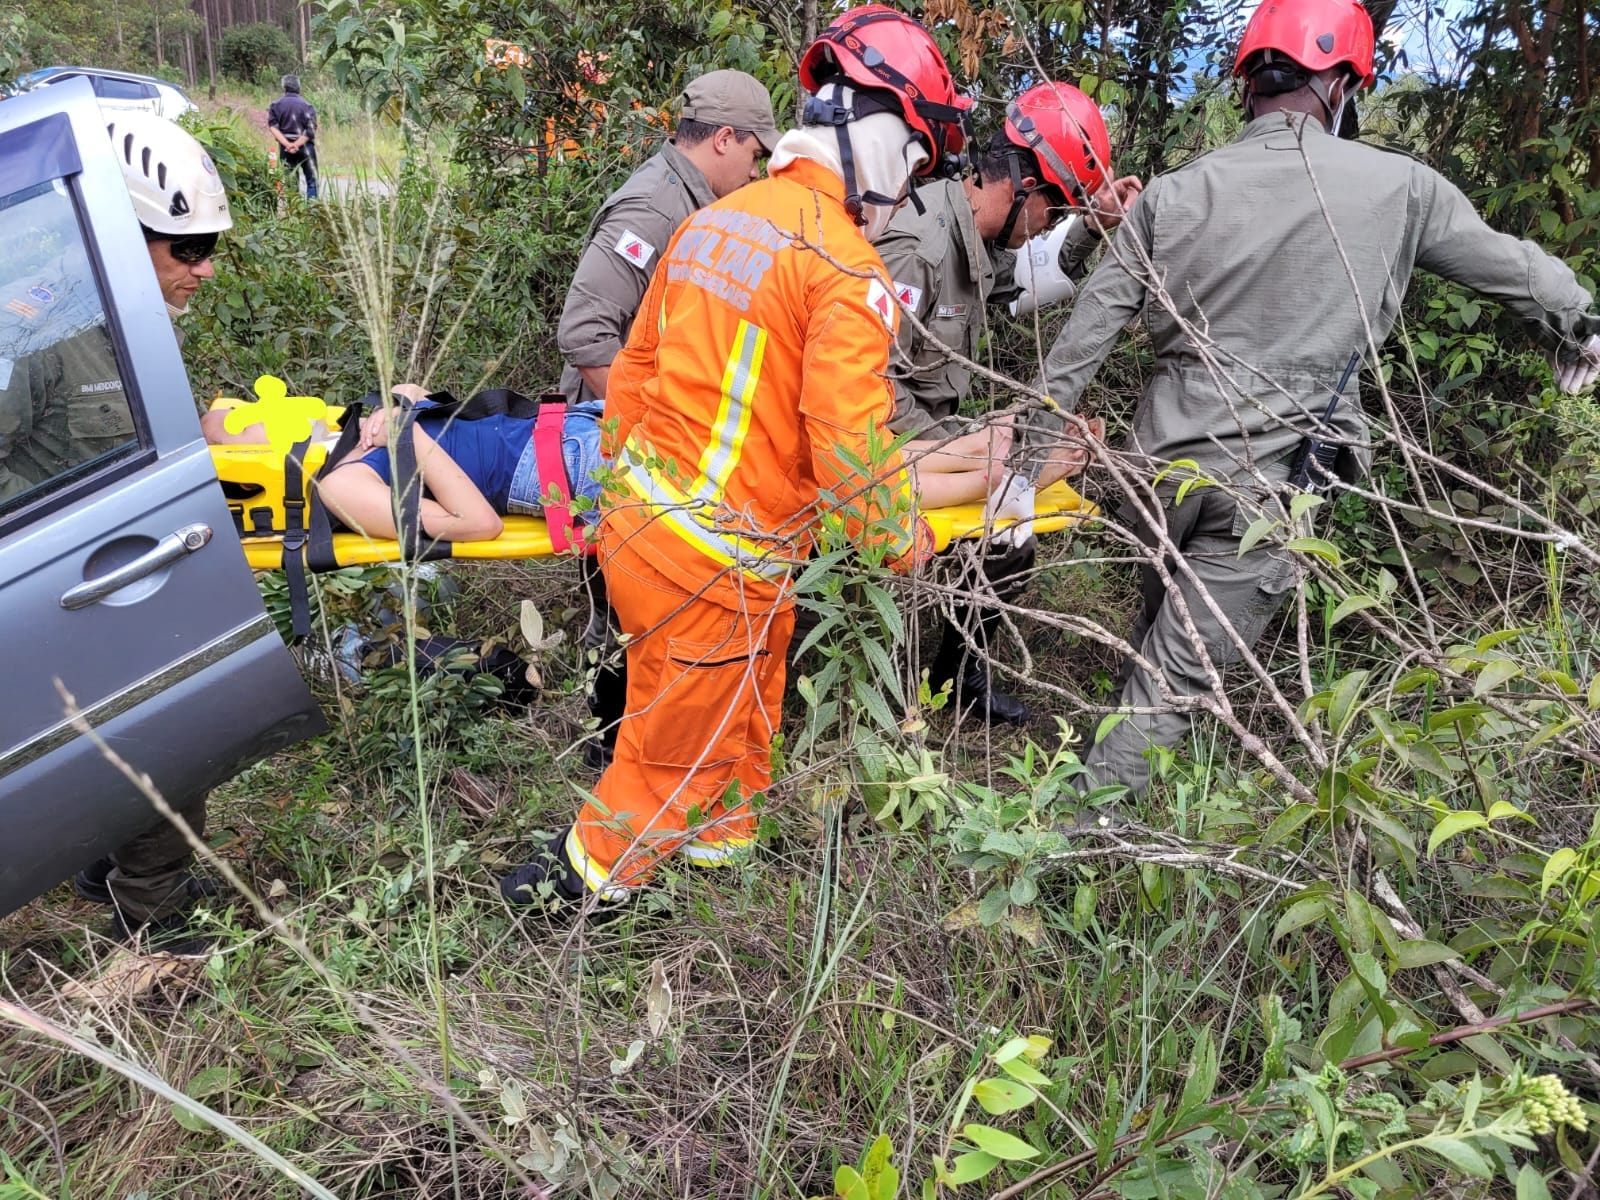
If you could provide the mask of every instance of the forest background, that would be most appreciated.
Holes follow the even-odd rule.
[[[1423,276],[1366,387],[1381,435],[1372,485],[1312,511],[1296,604],[1206,703],[1193,743],[1161,759],[1140,829],[1064,836],[1080,739],[1102,728],[1134,602],[1137,556],[1109,525],[1045,539],[1039,574],[999,660],[1049,719],[1019,735],[958,722],[916,671],[940,581],[909,587],[833,552],[802,583],[819,631],[800,661],[760,856],[743,872],[676,875],[618,922],[555,929],[505,909],[492,875],[569,817],[589,779],[571,748],[584,726],[576,574],[569,563],[338,574],[319,580],[319,633],[297,650],[337,729],[248,773],[219,794],[211,843],[250,893],[212,907],[224,949],[194,969],[128,970],[63,889],[0,926],[6,1031],[0,1043],[0,1198],[90,1196],[1028,1196],[1032,1197],[1595,1196],[1600,1139],[1595,903],[1600,894],[1600,404],[1555,393],[1545,361],[1493,303]],[[792,115],[795,57],[833,8],[745,3],[496,4],[464,0],[54,0],[0,11],[0,79],[50,63],[131,67],[184,82],[204,108],[194,125],[229,179],[238,222],[188,325],[184,352],[196,394],[244,395],[262,372],[335,402],[404,376],[466,392],[486,381],[534,391],[555,383],[554,323],[593,207],[663,136],[663,109],[687,77],[721,65],[754,71]],[[1593,292],[1600,267],[1600,12],[1575,0],[1375,1],[1383,80],[1361,109],[1362,135],[1424,159],[1467,191],[1494,225],[1562,255]],[[1043,74],[1080,83],[1107,108],[1119,171],[1151,175],[1226,141],[1239,127],[1229,56],[1249,7],[1182,0],[929,1],[920,8],[992,130],[1008,94]],[[533,657],[545,694],[533,713],[506,710],[496,681],[369,662],[354,680],[337,665],[346,628],[377,638],[422,629],[511,644]],[[337,135],[338,200],[311,206],[279,189],[254,115],[293,68]],[[996,377],[1029,380],[1063,313],[1035,325],[997,321],[982,351]],[[1087,406],[1122,425],[1151,366],[1137,332],[1103,369]],[[1017,398],[989,380],[973,412]],[[1110,499],[1105,473],[1091,469],[1084,490]],[[282,582],[261,583],[281,617]]]

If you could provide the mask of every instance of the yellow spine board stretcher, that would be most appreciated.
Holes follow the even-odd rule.
[[[256,381],[257,400],[250,402],[221,397],[212,403],[212,411],[225,411],[228,431],[239,433],[256,424],[263,426],[270,441],[262,444],[210,446],[218,476],[229,489],[229,502],[249,565],[256,569],[275,569],[283,566],[283,531],[286,525],[284,488],[286,456],[322,422],[330,433],[337,434],[343,409],[316,398],[287,396],[285,383],[267,375]],[[448,558],[459,560],[511,560],[558,557],[542,517],[506,515],[501,535],[490,541],[450,543]],[[942,552],[955,540],[976,539],[1014,523],[1009,520],[986,521],[981,502],[922,511],[933,531],[936,549]],[[1037,493],[1033,528],[1036,533],[1057,532],[1098,515],[1098,508],[1062,481]],[[404,556],[398,542],[344,531],[333,535],[333,556],[338,566],[402,563]],[[326,460],[328,446],[314,440],[303,454],[305,491]]]

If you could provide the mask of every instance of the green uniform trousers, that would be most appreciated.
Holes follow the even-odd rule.
[[[172,822],[160,816],[149,829],[116,849],[110,857],[114,866],[107,879],[114,903],[130,927],[185,911],[194,903],[188,887],[192,862],[191,844]],[[208,792],[181,803],[173,802],[173,807],[199,838],[204,836]]]
[[[1240,557],[1241,536],[1251,520],[1234,498],[1219,488],[1202,488],[1187,497],[1183,504],[1165,509],[1168,536],[1245,645],[1254,645],[1294,584],[1295,568],[1287,553],[1264,544]],[[1192,725],[1191,712],[1173,709],[1149,674],[1131,661],[1125,666],[1118,706],[1161,711],[1129,714],[1083,757],[1092,777],[1085,786],[1122,785],[1135,797],[1147,789],[1151,770],[1146,754],[1153,747],[1172,747],[1183,740]],[[1131,645],[1161,672],[1171,693],[1178,697],[1204,695],[1211,691],[1203,659],[1157,571],[1147,565],[1142,572],[1143,606],[1129,640]],[[1193,581],[1179,573],[1169,553],[1165,561],[1211,663],[1219,672],[1240,656],[1232,638],[1200,598]],[[1128,521],[1147,546],[1160,542],[1142,511]]]

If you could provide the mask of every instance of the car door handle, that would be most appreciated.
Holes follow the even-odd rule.
[[[59,598],[62,607],[69,610],[81,609],[97,602],[135,581],[151,574],[206,546],[213,537],[212,529],[206,524],[196,523],[181,528],[161,539],[153,549],[133,560],[107,573],[72,587]]]

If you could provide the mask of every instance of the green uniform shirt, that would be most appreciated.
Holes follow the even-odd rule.
[[[45,345],[16,360],[0,359],[0,499],[18,495],[102,454],[136,440],[135,426],[105,325],[98,324]]]
[[[931,339],[908,321],[902,321],[889,372],[896,391],[896,410],[890,427],[897,434],[910,432],[923,437],[951,437],[963,431],[955,416],[971,385],[970,370],[947,357],[945,346],[974,361],[987,320],[986,306],[1007,302],[1018,292],[1014,282],[1015,256],[1010,250],[993,250],[979,239],[971,205],[959,180],[938,180],[921,185],[917,191],[925,209],[920,215],[910,202],[900,207],[877,246],[899,298],[930,331]],[[1098,238],[1080,221],[1062,248],[1062,267],[1072,279],[1081,275]]]
[[[593,218],[557,329],[557,346],[565,361],[560,387],[570,403],[599,399],[582,380],[577,368],[608,366],[625,343],[657,263],[676,230],[691,214],[716,199],[702,172],[670,142],[635,171],[602,205]]]
[[[1152,181],[1119,229],[1114,246],[1082,291],[1045,364],[1045,391],[1070,410],[1125,326],[1142,312],[1159,360],[1135,415],[1128,449],[1161,463],[1190,458],[1215,477],[1241,477],[1255,470],[1286,474],[1291,454],[1322,411],[1352,351],[1369,359],[1366,327],[1379,346],[1392,329],[1414,268],[1423,268],[1496,299],[1524,319],[1539,342],[1550,347],[1600,331],[1600,318],[1570,268],[1535,245],[1490,230],[1462,193],[1437,172],[1409,157],[1329,135],[1316,120],[1279,112],[1253,120],[1233,143]],[[1353,376],[1333,420],[1343,436],[1363,442],[1369,437]],[[1179,316],[1211,345],[1221,368],[1215,374],[1200,361]],[[1166,300],[1150,294],[1146,281],[1160,279]],[[1356,452],[1363,470],[1371,454]]]

